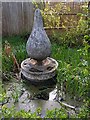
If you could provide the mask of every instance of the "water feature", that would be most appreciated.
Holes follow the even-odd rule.
[[[55,99],[56,93],[56,86],[55,88],[57,74],[56,73],[57,68],[58,66],[58,62],[54,59],[50,57],[51,53],[51,44],[49,39],[43,27],[42,15],[41,14],[40,9],[36,9],[34,15],[34,21],[33,28],[31,34],[28,39],[26,46],[26,48],[29,58],[25,59],[21,64],[21,78],[25,81],[23,82],[28,82],[27,86],[25,83],[26,88],[28,85],[28,91],[22,96],[20,101],[19,104],[22,100],[23,96],[25,100],[25,95],[28,96],[25,94],[28,94],[30,103],[27,105],[25,106],[29,107],[29,105],[32,112],[35,111],[36,108],[41,107],[42,109],[42,115],[44,115],[46,110],[47,109],[60,108],[60,104],[58,102],[52,101]],[[37,86],[30,85],[33,84]],[[54,90],[54,93],[51,92]],[[18,105],[21,106],[23,106],[22,105]]]
[[[58,66],[58,62],[54,59],[50,57],[51,53],[51,44],[49,39],[44,29],[43,25],[42,16],[40,10],[41,9],[36,9],[34,15],[34,21],[33,28],[31,34],[28,39],[26,46],[26,50],[28,54],[29,58],[28,58],[23,61],[22,60],[21,67],[21,76],[22,78],[30,81],[34,84],[34,83],[36,84],[44,82],[44,83],[48,82],[48,81],[52,83],[53,79],[56,75],[56,71]]]
[[[4,88],[6,89],[8,97],[8,102],[6,102],[6,103],[10,108],[14,103],[17,110],[23,109],[27,111],[35,112],[35,111],[39,106],[41,109],[41,117],[44,117],[47,109],[51,110],[55,108],[61,108],[62,105],[71,109],[73,109],[73,114],[76,106],[80,106],[80,102],[78,102],[73,99],[70,98],[68,94],[65,94],[65,92],[61,90],[60,85],[59,85],[55,82],[57,81],[56,79],[57,75],[56,72],[58,65],[57,61],[54,59],[50,57],[51,51],[51,45],[49,39],[46,34],[43,27],[42,19],[41,14],[39,9],[38,8],[35,12],[34,20],[34,24],[32,32],[27,42],[26,48],[29,56],[30,57],[21,62],[21,77],[22,77],[21,81],[13,80],[5,84],[4,83]]]

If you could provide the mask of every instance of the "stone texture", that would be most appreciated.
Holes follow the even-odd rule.
[[[52,58],[47,58],[50,59],[50,60],[54,65],[51,70],[48,70],[48,69],[44,71],[41,72],[37,71],[39,72],[35,71],[31,71],[30,66],[30,58],[28,58],[24,60],[21,64],[21,73],[25,76],[23,77],[27,78],[27,80],[39,82],[41,81],[45,81],[52,78],[56,75],[56,71],[58,66],[58,62],[54,59]]]
[[[35,11],[34,18],[34,23],[32,31],[30,36],[27,42],[26,47],[27,52],[29,57],[35,59],[39,61],[41,61],[50,56],[51,52],[51,44],[47,35],[43,27],[43,23],[41,14],[40,9],[36,9]]]
[[[39,85],[43,84],[45,85],[47,83],[51,84],[56,83],[57,71],[56,71],[58,66],[58,62],[52,58],[49,57],[51,53],[51,44],[47,35],[43,27],[43,23],[41,14],[40,9],[36,9],[35,11],[34,18],[34,23],[32,31],[30,36],[27,42],[26,47],[26,48],[29,58],[25,59],[21,64],[21,78],[27,80],[29,80],[32,84],[37,85],[37,84]]]

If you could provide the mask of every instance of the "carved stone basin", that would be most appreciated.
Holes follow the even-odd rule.
[[[37,63],[37,61],[33,59],[28,58],[24,60],[21,64],[21,72],[25,78],[31,81],[34,81],[39,82],[47,80],[53,78],[56,74],[56,72],[58,65],[57,61],[55,59],[48,57],[44,60],[43,60],[41,65]]]

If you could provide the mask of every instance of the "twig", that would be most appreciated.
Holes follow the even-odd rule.
[[[13,53],[11,54],[14,64],[14,66],[15,64],[19,72],[20,70],[20,68],[16,58],[14,54]]]
[[[7,42],[9,41],[5,41],[5,45],[4,50],[5,54],[9,57],[12,57],[14,65],[15,67],[16,65],[17,70],[20,71],[20,68],[16,58],[12,51],[12,49],[9,43]]]
[[[71,109],[72,109],[76,111],[76,107],[74,106],[72,106],[66,103],[59,101],[60,104]]]
[[[3,80],[7,80],[8,82],[9,78],[4,74],[6,73],[2,73],[2,78]]]
[[[73,106],[69,105],[66,103],[60,101],[59,103],[63,106],[67,107],[74,110],[76,114],[77,113],[80,111],[80,108]]]

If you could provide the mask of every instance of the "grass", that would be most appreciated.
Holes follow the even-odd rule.
[[[87,91],[86,93],[88,86],[89,72],[88,59],[89,61],[88,53],[87,49],[85,54],[84,48],[78,48],[80,49],[74,48],[69,48],[57,45],[58,44],[53,44],[52,46],[52,50],[53,52],[52,57],[56,59],[57,60],[59,64],[58,71],[58,81],[59,83],[63,82],[63,86],[65,85],[66,88],[67,89],[65,90],[74,95],[72,96],[75,97],[75,96],[79,98],[84,96],[84,98],[86,94],[87,96]]]
[[[51,57],[52,57],[58,61],[59,65],[58,69],[58,73],[57,80],[61,88],[61,84],[69,94],[73,96],[74,98],[78,100],[80,99],[85,101],[86,104],[88,99],[89,95],[89,84],[90,86],[89,79],[89,71],[90,69],[88,65],[90,61],[89,56],[88,49],[90,46],[86,43],[85,42],[85,46],[80,48],[72,48],[65,46],[60,46],[60,45],[56,43],[52,43],[52,53]],[[28,57],[26,51],[26,40],[24,40],[24,38],[20,36],[16,36],[12,37],[7,37],[3,38],[2,43],[3,41],[3,48],[6,39],[10,44],[12,48],[12,51],[16,57],[17,60],[19,64],[20,66],[20,64],[24,59]],[[13,63],[12,59],[9,58],[4,55],[2,58],[2,67],[3,71],[7,73],[8,72],[13,71]],[[52,111],[51,114],[48,111],[48,116],[53,114],[56,111]],[[79,114],[82,116],[84,116],[81,113]],[[86,112],[85,113],[87,116]],[[83,113],[84,115],[84,112]]]
[[[2,37],[2,43],[4,44],[6,40],[9,41],[10,45],[13,46],[20,46],[18,45],[22,44],[26,42],[25,38],[24,40],[22,36],[16,36],[18,35],[14,36],[4,37]]]
[[[70,48],[64,47],[54,43],[52,46],[52,58],[53,56],[56,60],[57,59],[58,62],[63,61],[68,62],[66,63],[70,63],[70,61],[73,65],[77,65],[80,61],[80,55],[77,50],[77,48],[72,48],[74,49]]]
[[[9,42],[10,44],[12,53],[14,54],[20,66],[21,63],[27,56],[25,44],[26,44],[26,40],[24,39],[20,36],[14,36],[12,37],[6,37],[2,39],[2,44],[3,48],[1,49],[3,49],[2,60],[2,69],[4,72],[8,72],[13,71],[14,65],[12,57],[9,57],[9,58],[6,56],[5,55],[4,49],[5,45],[5,41]]]

